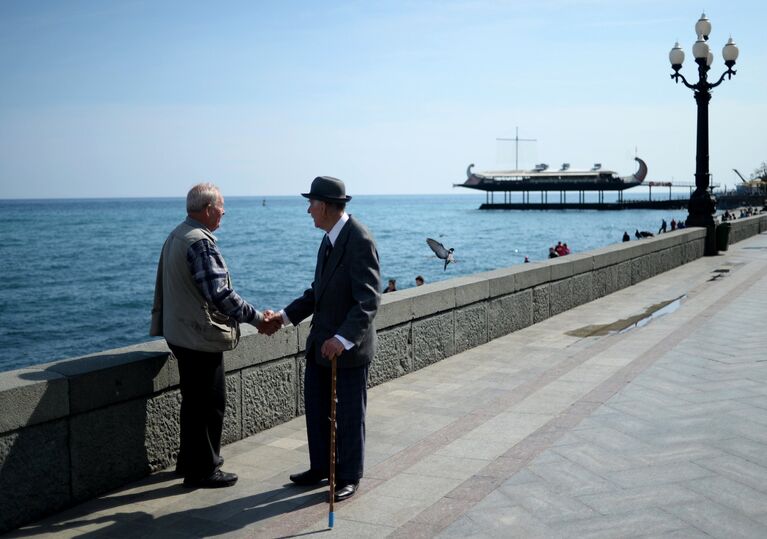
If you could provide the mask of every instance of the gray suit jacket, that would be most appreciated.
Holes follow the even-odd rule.
[[[360,366],[372,362],[376,347],[376,333],[374,320],[380,301],[380,275],[378,254],[373,237],[363,225],[351,216],[340,232],[327,263],[327,268],[323,268],[324,253],[323,242],[318,253],[314,280],[312,286],[283,310],[294,325],[313,314],[310,332],[306,342],[307,360],[313,358],[319,364],[329,366],[330,362],[318,353],[325,340],[338,334],[354,344],[352,349],[345,351],[338,360],[339,368]]]

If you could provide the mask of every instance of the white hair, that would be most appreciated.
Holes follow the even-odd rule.
[[[211,183],[200,183],[193,186],[189,191],[187,195],[186,205],[187,213],[194,213],[202,210],[210,204],[215,204],[218,202],[220,195],[220,191],[218,187]]]

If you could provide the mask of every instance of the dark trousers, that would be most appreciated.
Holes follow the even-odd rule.
[[[359,367],[345,368],[337,368],[336,445],[336,475],[338,482],[356,482],[363,476],[365,435],[365,417],[367,397],[368,364]],[[329,468],[331,369],[317,364],[308,353],[306,362],[304,395],[305,399],[307,433],[310,456],[310,468],[327,477]]]
[[[178,460],[179,467],[188,478],[205,478],[214,473],[218,462],[226,401],[225,375],[222,352],[213,353],[197,351],[169,344],[171,350],[178,361],[182,399],[180,415],[180,450]]]

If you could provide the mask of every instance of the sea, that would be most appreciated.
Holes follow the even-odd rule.
[[[161,198],[0,200],[0,209],[5,235],[0,245],[2,285],[0,296],[0,371],[22,368],[148,341],[148,332],[158,257],[168,232],[185,218],[185,198]],[[398,290],[413,287],[418,274],[428,283],[524,263],[526,256],[533,262],[547,259],[549,248],[562,240],[574,254],[622,241],[624,230],[634,239],[635,229],[657,232],[662,220],[685,220],[686,210],[633,210],[611,211],[581,210],[479,210],[485,194],[463,194],[459,195],[355,196],[346,209],[367,226],[377,241],[383,284],[389,279],[396,279]],[[226,214],[215,234],[231,274],[235,290],[258,309],[282,309],[311,283],[317,251],[323,232],[314,227],[303,197],[226,197]],[[432,238],[455,250],[455,263],[445,268],[428,247],[425,239]]]

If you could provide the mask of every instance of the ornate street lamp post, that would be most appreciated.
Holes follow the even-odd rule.
[[[711,98],[711,90],[721,84],[726,76],[729,80],[737,72],[733,69],[739,52],[731,36],[722,52],[727,69],[715,84],[709,83],[707,78],[708,72],[713,61],[713,55],[707,42],[711,29],[711,25],[704,12],[695,25],[697,40],[693,46],[693,55],[698,66],[699,81],[695,84],[690,84],[680,72],[685,56],[678,41],[669,53],[669,59],[674,73],[670,76],[677,83],[681,80],[686,87],[693,90],[697,106],[697,137],[695,182],[696,188],[690,198],[686,226],[699,226],[707,228],[706,255],[716,254],[716,244],[714,232],[715,224],[713,218],[717,204],[710,191],[708,109],[708,104]]]

